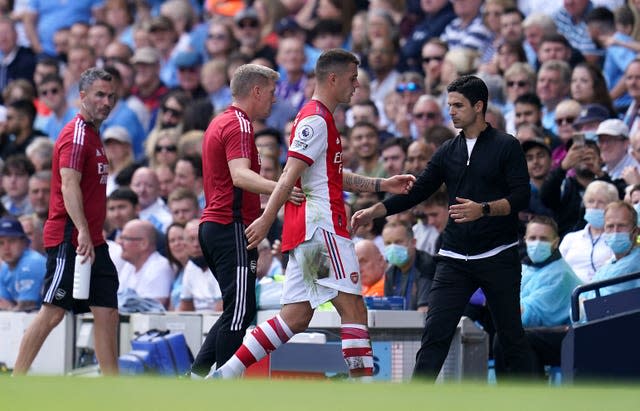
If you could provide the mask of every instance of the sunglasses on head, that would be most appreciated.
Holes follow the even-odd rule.
[[[172,152],[176,152],[177,150],[177,146],[175,145],[171,145],[161,146],[159,145],[155,147],[155,152],[158,153],[162,152],[163,151]]]
[[[507,87],[512,87],[516,86],[521,88],[527,86],[529,83],[526,81],[506,81]]]
[[[420,85],[414,82],[410,82],[406,83],[401,83],[396,86],[396,92],[401,93],[408,91],[412,92],[414,91],[421,90],[421,89]]]
[[[171,114],[173,116],[178,117],[182,116],[183,112],[180,110],[174,109],[166,106],[162,106],[162,110],[163,112]]]

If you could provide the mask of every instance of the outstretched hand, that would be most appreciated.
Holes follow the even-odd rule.
[[[305,200],[305,196],[303,192],[300,187],[295,186],[292,190],[290,195],[288,199],[288,201],[295,205],[301,205]]]
[[[416,179],[416,177],[412,175],[408,174],[403,174],[401,175],[397,175],[384,179],[381,184],[381,189],[386,192],[394,194],[407,194],[411,190]]]

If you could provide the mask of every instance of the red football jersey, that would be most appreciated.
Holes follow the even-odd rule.
[[[312,237],[316,229],[320,228],[346,238],[350,238],[347,228],[347,221],[343,195],[343,172],[341,139],[331,112],[320,101],[312,100],[303,107],[296,118],[291,132],[288,156],[304,161],[309,165],[296,184],[305,194],[306,200],[298,207],[289,202],[285,204],[284,224],[282,238],[282,250],[287,251]]]
[[[228,224],[234,221],[242,221],[246,226],[251,223],[260,215],[260,205],[259,194],[253,193],[234,186],[232,181],[228,161],[239,158],[246,158],[250,160],[250,169],[259,174],[260,168],[257,149],[255,145],[253,127],[249,118],[245,112],[231,105],[227,110],[213,119],[206,131],[203,140],[202,160],[203,164],[203,181],[206,205],[202,213],[201,221],[216,222],[222,224]]]
[[[45,247],[54,247],[61,243],[65,237],[66,230],[71,230],[73,244],[77,246],[77,230],[74,226],[65,208],[61,190],[61,182],[60,169],[69,168],[82,173],[80,184],[82,195],[84,213],[88,223],[92,241],[94,246],[102,245],[105,241],[102,233],[106,215],[106,187],[109,168],[103,145],[96,130],[92,124],[87,123],[79,113],[74,119],[65,125],[55,143],[52,164],[51,188],[48,219],[45,224],[43,235]]]

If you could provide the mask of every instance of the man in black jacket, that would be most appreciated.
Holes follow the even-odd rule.
[[[518,212],[527,207],[530,195],[529,178],[524,154],[516,139],[491,127],[485,120],[488,96],[488,90],[483,81],[474,76],[462,76],[447,87],[449,112],[455,127],[462,130],[457,137],[446,142],[437,151],[408,194],[394,196],[369,208],[355,213],[352,220],[353,229],[373,218],[394,214],[412,207],[430,196],[444,183],[447,187],[449,198],[449,220],[445,229],[434,279],[429,296],[429,310],[422,339],[422,345],[417,355],[414,377],[435,379],[446,357],[458,322],[471,296],[479,286],[485,293],[504,351],[505,364],[510,372],[531,373],[531,359],[521,322],[519,301],[521,270],[517,249]]]

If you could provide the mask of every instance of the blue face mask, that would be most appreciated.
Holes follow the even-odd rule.
[[[385,246],[384,254],[387,261],[391,264],[397,267],[401,267],[405,265],[409,259],[408,248],[404,246],[396,244],[390,244]]]
[[[604,226],[604,209],[587,208],[585,211],[584,219],[594,228],[598,229],[602,229]]]
[[[526,241],[527,253],[530,259],[534,263],[540,263],[546,261],[552,254],[552,246],[551,242],[545,241],[541,241],[538,240],[534,241]]]
[[[632,243],[629,232],[616,232],[614,233],[605,233],[603,236],[604,242],[610,247],[614,254],[623,254],[630,250],[633,244]]]
[[[640,226],[640,202],[636,204],[635,203],[634,209],[636,210],[637,216],[637,226]]]

